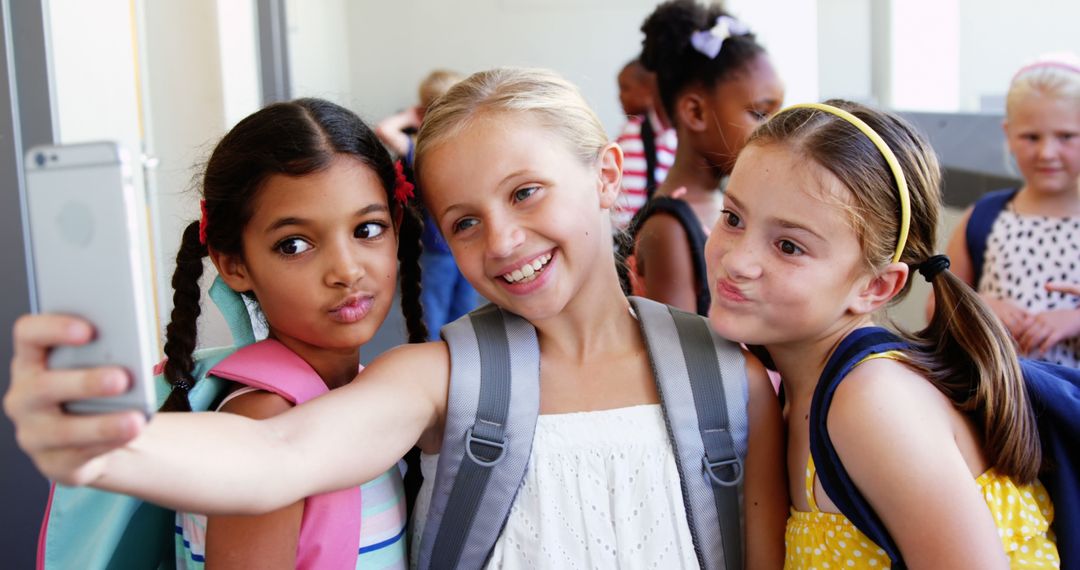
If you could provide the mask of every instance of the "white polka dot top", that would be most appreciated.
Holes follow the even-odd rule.
[[[600,411],[538,416],[529,464],[505,526],[486,567],[490,569],[613,569],[620,568],[663,569],[698,568],[680,489],[680,481],[661,406],[641,405]],[[438,455],[421,455],[424,483],[417,500],[413,521],[413,537],[422,536],[424,520],[429,506]],[[416,543],[414,539],[413,563],[415,568]]]
[[[1017,214],[1009,204],[996,219],[988,236],[982,276],[976,289],[980,293],[1011,301],[1030,312],[1080,307],[1080,297],[1045,290],[1045,283],[1052,281],[1080,283],[1080,217],[1053,217]],[[1055,346],[1038,359],[1071,367],[1080,367],[1080,337],[1072,337]]]

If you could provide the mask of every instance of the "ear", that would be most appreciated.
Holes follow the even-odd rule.
[[[241,293],[249,291],[253,289],[253,283],[244,263],[241,256],[222,253],[212,248],[208,248],[209,255],[221,278],[230,288],[236,292]]]
[[[615,143],[610,143],[602,149],[597,162],[598,184],[601,208],[608,209],[613,207],[621,190],[621,183],[623,163],[623,153],[620,147]]]
[[[891,263],[882,270],[875,274],[867,277],[865,282],[860,285],[849,309],[856,314],[867,314],[881,309],[902,290],[909,276],[909,266],[904,263]]]
[[[691,89],[679,97],[676,102],[676,111],[678,123],[693,132],[702,132],[706,130],[708,124],[706,118],[707,105],[703,94],[697,90]]]

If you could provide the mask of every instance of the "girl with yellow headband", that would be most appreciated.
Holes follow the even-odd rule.
[[[792,506],[786,538],[788,568],[883,568],[901,560],[912,568],[1003,568],[1038,561],[1051,568],[1058,564],[1057,550],[1047,531],[1054,510],[1038,479],[1041,447],[1016,356],[1005,330],[976,295],[948,270],[948,258],[933,253],[940,200],[940,170],[926,141],[900,118],[850,103],[800,105],[781,112],[755,132],[737,161],[725,198],[725,208],[706,247],[712,298],[711,323],[721,336],[765,347],[781,373],[786,399],[789,487]],[[875,326],[878,312],[905,296],[916,270],[932,284],[939,302],[926,329],[897,336]],[[845,469],[853,490],[869,507],[861,514],[879,521],[887,530],[880,545],[859,531],[837,506],[850,498],[823,482]]]

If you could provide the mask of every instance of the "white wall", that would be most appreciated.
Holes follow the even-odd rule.
[[[986,95],[1003,96],[1014,73],[1021,65],[1045,52],[1069,50],[1080,53],[1080,2],[1073,0],[1028,0],[1022,3],[1004,0],[958,0],[962,17],[959,25],[960,63],[959,67],[960,87],[958,109],[969,111],[978,111],[980,98]]]
[[[54,76],[59,138],[61,143],[73,143],[107,139],[118,141],[136,158],[141,150],[141,118],[137,112],[140,102],[136,71],[137,63],[136,36],[132,2],[128,0],[103,0],[92,2],[77,0],[51,0],[49,4],[49,24]]]
[[[319,97],[347,106],[353,103],[351,64],[351,56],[349,45],[351,39],[348,0],[286,0],[287,38],[289,68],[293,97]]]
[[[624,123],[617,99],[616,75],[621,66],[640,52],[642,22],[658,3],[651,0],[470,0],[466,2],[446,2],[438,0],[415,0],[408,2],[354,2],[347,5],[349,39],[348,70],[351,76],[351,97],[346,103],[371,122],[416,102],[416,85],[432,68],[443,67],[469,73],[498,65],[552,67],[578,86],[612,134]],[[749,24],[770,52],[787,86],[788,101],[817,99],[817,68],[816,27],[805,22],[816,22],[816,0],[775,0],[771,2],[732,0],[728,9]],[[782,3],[784,18],[774,17]]]
[[[217,20],[218,50],[225,123],[229,127],[261,107],[261,89],[259,69],[257,18],[255,0],[217,0]],[[205,28],[199,31],[206,34]]]
[[[250,0],[186,0],[182,2],[147,2],[144,22],[148,70],[151,141],[160,165],[151,173],[157,207],[155,222],[158,236],[160,291],[164,295],[162,316],[163,324],[168,322],[172,291],[169,285],[183,229],[199,216],[199,177],[203,165],[218,140],[234,122],[258,108],[259,104],[257,76],[252,70],[257,68],[254,48],[245,42],[254,42],[253,12],[238,4]],[[199,346],[213,346],[232,344],[223,320],[204,294],[204,310],[199,323]],[[204,290],[214,274],[212,265],[207,261]],[[235,42],[226,58],[222,53],[222,37],[227,42]],[[219,6],[219,2],[233,4],[229,7]]]
[[[872,91],[872,77],[871,10],[870,3],[865,0],[818,0],[817,34],[818,58],[817,65],[820,99],[840,98],[863,102],[871,102],[874,98]]]
[[[818,0],[728,0],[726,4],[729,10],[747,23],[770,54],[786,87],[785,104],[819,100],[819,83]]]
[[[960,92],[959,61],[959,41],[960,11],[959,0],[904,0],[891,2],[891,68],[889,104],[896,109],[930,111],[956,111]]]

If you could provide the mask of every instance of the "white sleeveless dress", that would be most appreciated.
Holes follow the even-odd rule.
[[[528,467],[504,529],[495,545],[487,569],[590,569],[623,568],[661,569],[698,568],[688,525],[675,458],[660,405],[642,405],[609,410],[539,416]],[[416,567],[417,552],[430,502],[439,455],[421,455],[421,464],[424,480],[414,512],[412,567]]]

